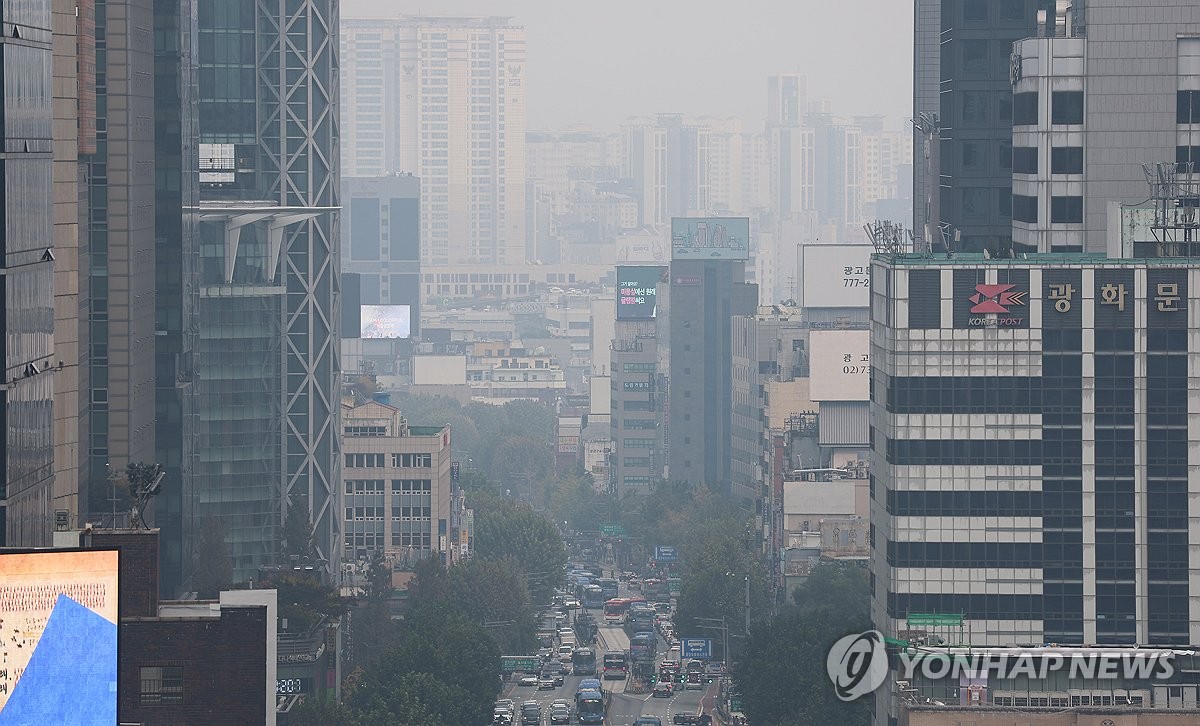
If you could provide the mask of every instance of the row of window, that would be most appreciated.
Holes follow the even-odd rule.
[[[1051,123],[1055,125],[1076,125],[1084,123],[1084,93],[1080,91],[1054,91],[1051,95]],[[1013,94],[1012,119],[1013,126],[1038,125],[1039,93],[1034,91]]]
[[[393,532],[391,538],[391,545],[397,547],[410,547],[418,549],[429,550],[431,546],[431,534],[427,532]],[[356,533],[345,535],[344,542],[345,548],[364,547],[379,548],[383,547],[383,538],[377,533]]]
[[[427,468],[432,466],[432,454],[426,453],[392,453],[391,458],[391,466],[398,468]],[[346,453],[345,458],[345,466],[349,468],[381,468],[385,466],[386,454],[380,453]]]
[[[1077,224],[1083,222],[1083,198],[1079,196],[1051,196],[1050,223],[1073,223]],[[1039,222],[1038,197],[1025,195],[1012,194],[1012,220],[1020,222],[1035,224]]]
[[[345,507],[345,521],[383,521],[386,515],[386,507]],[[391,507],[393,520],[408,520],[412,519],[423,520],[431,520],[431,507],[427,506],[422,507],[418,506]]]
[[[393,494],[424,494],[428,496],[432,490],[432,480],[427,479],[415,480],[403,479],[391,480],[391,490]],[[357,494],[381,494],[385,492],[386,484],[385,480],[345,480],[345,493],[350,495]]]
[[[1081,174],[1083,170],[1084,147],[1067,146],[1069,147],[1052,147],[1051,152],[1051,174]],[[1039,169],[1039,149],[1035,147],[1013,147],[1012,152],[1012,159],[1011,168],[1014,173],[1025,174],[1037,174]]]

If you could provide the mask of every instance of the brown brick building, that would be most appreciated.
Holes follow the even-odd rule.
[[[120,549],[118,672],[118,722],[146,726],[207,726],[218,723],[274,726],[276,722],[276,590],[223,591],[220,601],[158,601],[158,530],[96,530],[83,536],[84,547]]]

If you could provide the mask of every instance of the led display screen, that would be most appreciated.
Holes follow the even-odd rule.
[[[411,320],[410,305],[361,305],[360,338],[367,339],[407,338],[411,335]]]

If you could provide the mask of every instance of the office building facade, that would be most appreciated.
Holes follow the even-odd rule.
[[[1038,9],[1048,8],[1053,17],[1055,3],[1047,0],[965,0],[951,3],[940,0],[919,0],[915,3],[914,88],[914,119],[928,118],[940,130],[933,132],[914,127],[914,204],[913,229],[918,236],[932,233],[939,242],[938,224],[949,224],[960,233],[959,249],[977,251],[987,246],[1004,249],[1012,238],[1011,161],[1013,102],[1009,68],[1013,42],[1034,35]]]
[[[728,488],[731,477],[732,346],[731,319],[738,315],[753,315],[757,309],[758,293],[756,285],[745,282],[745,261],[736,259],[703,260],[673,259],[670,266],[669,367],[668,414],[670,418],[668,449],[669,478]]]
[[[87,193],[86,244],[89,264],[88,293],[89,384],[88,459],[86,471],[89,519],[111,521],[113,513],[126,510],[121,479],[129,462],[154,462],[156,457],[155,318],[156,314],[155,211],[155,50],[152,42],[155,13],[153,0],[97,0],[95,4],[95,42],[105,53],[95,53],[96,135],[94,153],[80,153]]]
[[[3,111],[0,133],[4,143],[4,204],[0,214],[5,230],[4,259],[5,385],[0,394],[0,406],[6,431],[3,464],[5,479],[5,542],[39,543],[47,536],[38,531],[47,524],[54,478],[53,421],[55,301],[53,291],[52,30],[51,10],[48,3],[5,6],[0,15],[6,29],[0,41],[0,55],[4,62],[4,77],[0,82]]]
[[[938,262],[911,255],[873,261],[872,518],[876,624],[893,635],[912,613],[953,613],[965,616],[967,639],[979,644],[1036,643],[1179,644],[1200,639],[1191,610],[1200,600],[1189,574],[1198,564],[1189,548],[1197,516],[1189,510],[1195,417],[1189,410],[1197,350],[1187,331],[1193,329],[1200,270],[1182,260],[1137,260],[1075,255],[1031,255],[1025,260],[986,264],[980,255]]]
[[[359,302],[365,305],[409,305],[411,335],[418,336],[420,327],[420,180],[410,175],[395,175],[382,177],[342,177],[342,196],[346,210],[341,216],[342,272],[358,275],[360,287]],[[357,337],[359,330],[343,330],[343,337]]]
[[[387,19],[347,19],[342,22],[343,127],[342,156],[347,176],[376,176],[409,172],[421,179],[422,261],[430,267],[463,264],[520,264],[526,260],[525,205],[526,186],[525,159],[525,29],[502,17],[448,18],[428,15]]]
[[[385,553],[396,564],[411,565],[417,560],[435,556],[450,565],[451,453],[449,426],[411,426],[397,408],[375,401],[343,404],[343,446],[344,462],[342,487],[344,492],[343,557],[346,562],[369,562],[375,552]]]
[[[1049,17],[1043,31],[1014,45],[1012,61],[1014,110],[1012,136],[1013,240],[1026,248],[1046,252],[1105,251],[1110,203],[1132,204],[1154,195],[1142,166],[1177,162],[1176,181],[1194,187],[1200,167],[1200,16],[1200,7],[1155,0],[1139,3],[1133,16],[1126,16],[1128,6],[1112,0],[1088,0]],[[1129,43],[1136,38],[1137,63],[1129,64]]]
[[[339,251],[338,3],[334,0],[308,0],[284,6],[264,1],[238,4],[227,14],[211,3],[199,6],[201,292],[200,296],[201,458],[196,489],[201,515],[222,518],[227,524],[236,577],[250,576],[279,557],[279,535],[288,502],[301,500],[311,513],[319,558],[336,572],[341,551],[339,417]],[[298,26],[310,29],[304,35],[289,32]]]

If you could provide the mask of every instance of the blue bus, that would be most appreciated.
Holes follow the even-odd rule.
[[[605,603],[605,599],[601,588],[595,584],[589,584],[582,589],[582,594],[581,599],[583,608],[603,608]]]
[[[605,601],[612,599],[617,598],[619,594],[619,588],[617,580],[610,578],[600,578],[593,581],[593,584],[598,585],[603,592]]]
[[[639,632],[630,639],[630,659],[635,662],[640,663],[652,662],[657,654],[657,636],[652,632]]]

